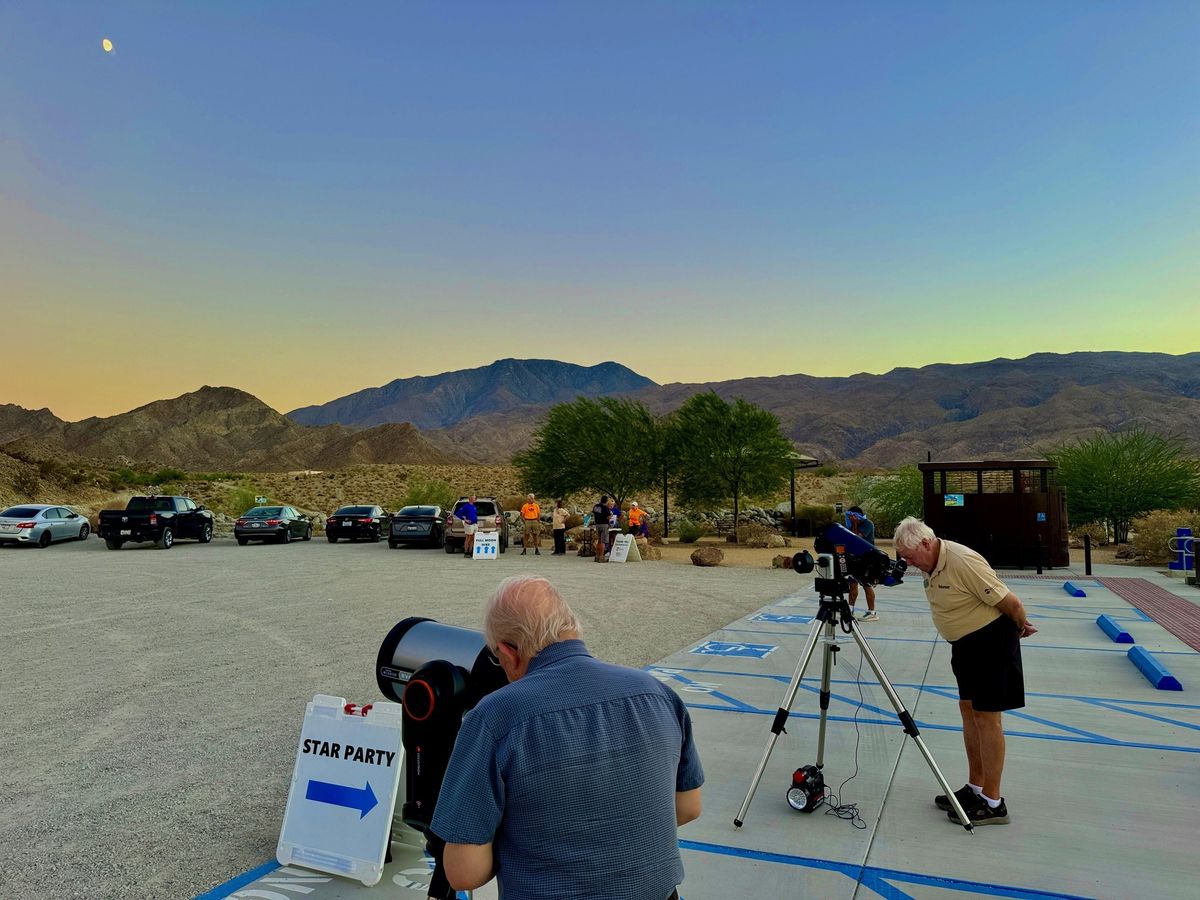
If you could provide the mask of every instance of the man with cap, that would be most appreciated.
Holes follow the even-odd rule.
[[[528,493],[526,503],[521,506],[521,514],[523,523],[522,550],[521,555],[526,555],[529,547],[533,547],[536,555],[540,555],[540,535],[541,525],[540,518],[541,514],[540,505],[536,502],[534,493]]]

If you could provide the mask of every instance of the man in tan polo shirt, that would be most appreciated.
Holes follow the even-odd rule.
[[[1020,639],[1036,633],[1020,600],[1009,590],[982,556],[964,545],[940,539],[920,520],[909,516],[898,525],[893,536],[897,553],[907,564],[925,573],[924,586],[935,627],[952,646],[952,666],[959,688],[959,705],[969,772],[968,784],[954,794],[974,824],[1006,824],[1011,820],[1001,792],[1005,747],[1001,713],[1025,706]],[[935,803],[955,824],[959,822],[946,795],[937,795]]]

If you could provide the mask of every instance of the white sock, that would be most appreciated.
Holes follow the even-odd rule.
[[[1000,805],[1001,799],[992,799],[981,793],[980,792],[980,797],[986,801],[990,809],[996,809]]]
[[[982,796],[982,786],[978,785],[972,784],[968,782],[968,785],[977,796]]]

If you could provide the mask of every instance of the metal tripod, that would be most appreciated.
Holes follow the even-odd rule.
[[[833,659],[837,651],[836,630],[839,620],[843,630],[851,634],[874,673],[876,679],[887,695],[907,735],[912,738],[948,799],[953,810],[968,832],[973,833],[973,826],[924,742],[912,717],[903,704],[859,629],[849,605],[843,596],[840,583],[831,597],[820,594],[819,608],[797,666],[771,727],[771,733],[742,805],[734,821],[735,827],[741,827],[779,735],[783,733],[794,699],[818,641],[824,644],[821,681],[819,729],[816,767],[822,770]]]

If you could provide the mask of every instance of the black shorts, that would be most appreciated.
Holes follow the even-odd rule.
[[[1023,674],[1019,637],[1016,626],[1008,616],[1001,615],[998,619],[952,643],[952,666],[958,685],[960,699],[971,703],[974,710],[984,712],[996,712],[1020,708],[1025,706]]]

